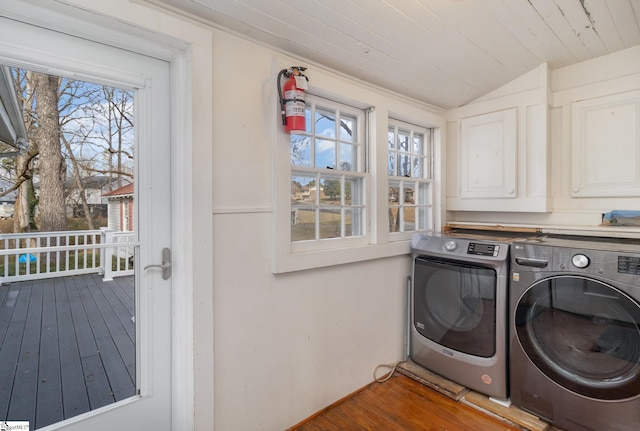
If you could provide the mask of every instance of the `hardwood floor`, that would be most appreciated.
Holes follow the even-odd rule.
[[[352,430],[411,431],[427,430],[434,431],[521,431],[521,428],[484,413],[472,407],[447,397],[404,375],[396,373],[392,378],[383,383],[373,383],[362,390],[338,402],[301,423],[289,429],[288,431]]]

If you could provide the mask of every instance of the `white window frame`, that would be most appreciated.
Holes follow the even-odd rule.
[[[314,68],[306,74],[310,77],[308,95],[321,97],[366,112],[362,131],[368,142],[366,151],[362,155],[366,173],[364,177],[364,198],[367,205],[366,214],[366,236],[320,240],[316,245],[291,243],[292,206],[291,157],[291,145],[290,134],[284,131],[276,92],[274,90],[271,115],[272,123],[272,181],[273,204],[271,222],[272,236],[271,272],[276,275],[311,269],[361,262],[391,257],[401,257],[410,254],[410,234],[404,233],[405,237],[390,235],[388,224],[388,207],[387,142],[389,117],[433,129],[433,219],[434,231],[438,230],[444,217],[444,208],[442,204],[440,162],[447,124],[442,110],[401,98],[380,90],[318,68]],[[274,62],[272,77],[276,83],[278,71],[290,64],[291,60]]]
[[[338,237],[329,238],[319,238],[320,220],[320,213],[328,208],[320,203],[320,193],[316,192],[314,196],[315,203],[310,206],[315,209],[316,239],[294,241],[290,236],[291,253],[297,253],[365,245],[369,243],[369,228],[368,224],[370,208],[368,204],[369,200],[367,194],[369,179],[369,175],[366,171],[366,165],[367,144],[365,131],[366,125],[365,110],[349,106],[329,99],[307,94],[306,100],[307,108],[311,113],[311,119],[309,123],[313,123],[316,111],[327,111],[336,114],[336,123],[338,123],[343,115],[350,118],[355,118],[356,125],[351,143],[356,149],[356,156],[353,162],[353,170],[343,170],[338,166],[340,155],[340,142],[344,142],[339,139],[340,131],[336,131],[336,139],[324,138],[337,141],[336,158],[334,166],[324,167],[315,166],[315,138],[323,138],[320,131],[316,131],[313,124],[307,124],[308,131],[291,133],[311,137],[310,156],[311,166],[298,165],[290,164],[290,171],[291,178],[298,176],[315,177],[317,185],[322,178],[335,177],[343,187],[346,180],[351,179],[360,182],[360,190],[356,193],[359,197],[359,204],[347,205],[343,202],[335,208],[340,210],[342,214],[350,209],[363,211],[360,218],[359,229],[360,233],[352,236],[344,236],[344,225]],[[295,209],[301,205],[290,204],[292,216]]]
[[[389,229],[389,241],[407,240],[417,232],[424,233],[430,233],[434,232],[436,216],[434,202],[434,129],[420,126],[391,118],[388,120],[388,138],[393,132],[394,142],[392,147],[387,137],[387,157],[391,154],[394,156],[394,173],[389,173],[389,159],[387,158],[387,175],[388,179],[386,191],[387,195],[387,225]],[[411,165],[409,176],[399,175],[399,155],[411,158],[422,157],[421,170],[417,176]],[[411,229],[405,225],[404,211],[414,210],[415,214],[415,227]],[[397,184],[399,190],[396,204],[390,204],[389,193],[392,182]],[[409,136],[410,148],[404,150],[399,147],[398,138],[399,133]],[[390,231],[392,209],[397,209],[399,231]],[[412,150],[414,135],[421,135],[423,139],[421,153]],[[414,189],[414,202],[405,202],[405,190]]]

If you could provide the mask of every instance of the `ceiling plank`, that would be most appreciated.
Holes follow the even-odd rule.
[[[574,29],[570,26],[562,10],[554,0],[531,0],[531,4],[538,14],[543,20],[553,34],[561,44],[565,46],[575,59],[580,61],[591,57],[589,51]]]
[[[575,63],[577,59],[573,53],[562,43],[557,36],[537,10],[530,2],[526,2],[503,0],[489,0],[488,3],[492,3],[493,9],[507,9],[511,11],[517,21],[519,27],[527,29],[534,36],[533,39],[527,39],[530,43],[529,48],[545,59],[549,59],[548,62],[552,68],[555,68]],[[511,27],[515,37],[522,37],[523,31],[519,31],[515,28]]]
[[[616,31],[622,41],[622,45],[621,49],[628,48],[640,44],[640,27],[639,22],[640,16],[640,2],[634,1],[637,8],[635,12],[631,0],[620,0],[616,1],[610,1],[605,4],[612,20],[611,24],[607,21],[607,25],[610,25],[615,28],[608,30],[602,30],[599,17],[602,12],[598,11],[593,13],[597,14],[595,19],[598,26],[598,32],[612,31]],[[607,47],[610,51],[615,48],[608,45]],[[591,3],[598,3],[596,2],[588,2],[592,9]]]
[[[591,15],[584,2],[572,0],[555,0],[557,6],[565,19],[576,35],[581,40],[590,55],[583,57],[575,56],[580,62],[589,58],[601,56],[608,53],[600,36],[597,32]]]

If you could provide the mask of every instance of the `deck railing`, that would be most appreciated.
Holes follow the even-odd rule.
[[[133,232],[121,232],[106,228],[94,230],[53,232],[35,232],[12,234],[0,234],[0,284],[15,281],[21,281],[93,273],[103,274],[103,280],[110,280],[118,276],[132,275],[134,271],[133,258],[136,244]]]

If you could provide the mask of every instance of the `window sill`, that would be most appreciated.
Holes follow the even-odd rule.
[[[355,247],[298,253],[278,256],[274,256],[272,272],[278,274],[332,266],[403,255],[410,253],[410,240],[405,240],[379,245],[370,245]]]

